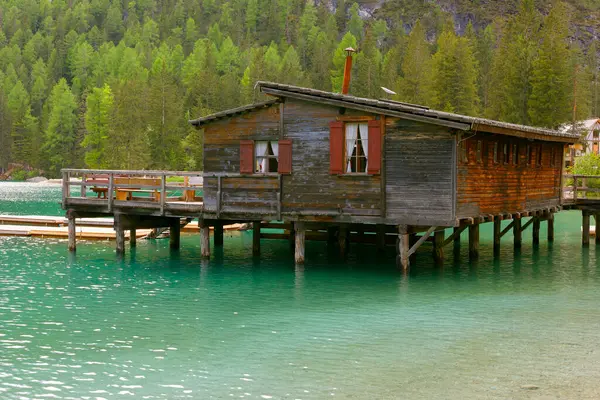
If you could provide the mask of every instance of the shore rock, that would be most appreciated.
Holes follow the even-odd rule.
[[[38,183],[48,181],[48,179],[42,176],[37,176],[39,177],[35,177],[27,179],[26,182],[34,183]]]

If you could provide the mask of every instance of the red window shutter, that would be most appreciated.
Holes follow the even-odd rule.
[[[240,140],[240,173],[245,174],[252,174],[254,171],[254,142],[251,140]]]
[[[278,172],[281,174],[291,174],[292,170],[292,140],[279,140],[279,151]]]
[[[368,167],[367,173],[373,175],[380,174],[381,166],[381,120],[370,120],[368,123],[368,157],[367,159],[368,163]]]
[[[344,133],[344,123],[341,121],[332,121],[330,124],[330,174],[343,174],[343,165]]]

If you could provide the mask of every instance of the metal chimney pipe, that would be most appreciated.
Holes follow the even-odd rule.
[[[352,62],[352,53],[357,52],[352,47],[348,47],[343,51],[346,51],[347,56],[346,57],[344,71],[342,90],[342,94],[348,94],[351,76]]]

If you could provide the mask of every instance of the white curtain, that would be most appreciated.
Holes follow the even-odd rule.
[[[278,141],[270,141],[271,147],[273,151],[273,155],[277,158],[278,161]],[[272,171],[270,172],[274,172],[276,171]]]
[[[361,141],[362,147],[365,157],[366,162],[365,163],[365,172],[367,171],[368,163],[368,157],[367,159],[368,153],[368,123],[360,123],[359,126],[359,133]]]
[[[255,144],[255,154],[256,158],[259,163],[259,171],[263,173],[266,172],[268,160],[265,158],[259,158],[267,155],[268,142],[266,141],[256,141]]]
[[[347,172],[352,172],[351,167],[351,157],[356,144],[357,134],[358,128],[358,124],[354,123],[349,123],[345,125],[346,143],[345,142],[346,147],[347,167]]]

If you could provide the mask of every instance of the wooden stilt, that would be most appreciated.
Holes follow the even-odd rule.
[[[498,217],[494,217],[493,228],[493,243],[494,255],[497,255],[496,256],[500,254],[501,244],[501,219]]]
[[[442,265],[444,261],[444,248],[443,244],[445,239],[445,234],[444,230],[434,232],[434,244],[433,248],[434,260],[437,265]]]
[[[539,217],[533,217],[534,219],[532,231],[532,237],[533,245],[539,245],[540,241],[540,227],[541,223]]]
[[[76,251],[76,219],[73,217],[69,217],[68,220],[68,249],[71,253]]]
[[[458,249],[460,249],[460,235],[456,235],[454,239],[453,243],[455,250]],[[453,229],[453,233],[456,234],[456,232],[460,230],[460,227],[454,227]]]
[[[409,258],[410,242],[410,236],[407,232],[407,228],[404,224],[399,227],[398,247],[397,264],[398,268],[405,272],[409,270],[410,264]]]
[[[554,215],[555,214],[551,213],[548,215],[547,224],[547,238],[548,242],[553,242],[554,240]]]
[[[379,251],[383,251],[385,250],[386,242],[386,229],[385,225],[379,224],[376,228],[376,238],[377,250]]]
[[[304,264],[305,258],[305,227],[303,223],[297,223],[295,233],[295,264]]]
[[[180,247],[180,223],[179,218],[177,218],[171,223],[170,230],[170,249],[173,250],[178,250]]]
[[[337,232],[337,228],[333,226],[334,227],[329,227],[327,228],[328,236],[328,244],[335,244],[337,240],[336,239]]]
[[[290,225],[291,225],[289,233],[289,239],[288,237],[290,248],[293,249],[295,248],[295,227],[296,223],[295,222],[291,222]]]
[[[261,225],[261,221],[254,221],[253,224],[253,243],[252,250],[253,256],[257,256],[260,255],[260,237]]]
[[[204,259],[210,259],[210,238],[209,227],[201,218],[199,221],[200,234],[201,256]]]
[[[116,232],[116,253],[121,255],[125,253],[125,236],[123,226],[116,220],[115,230]]]
[[[137,243],[136,228],[131,228],[130,231],[130,247],[136,247]]]
[[[600,245],[600,230],[599,232],[600,226],[599,222],[600,220],[600,214],[598,213],[596,213],[594,217],[595,221],[595,243],[597,246]]]
[[[479,223],[475,223],[469,226],[469,256],[471,259],[475,259],[479,257],[479,241],[480,237],[479,232]]]
[[[513,233],[514,237],[514,247],[517,248],[521,248],[522,244],[522,221],[520,217],[518,217],[514,219]]]
[[[338,244],[340,253],[340,257],[344,258],[346,256],[348,248],[348,227],[345,225],[341,225],[339,229],[338,238]]]
[[[583,226],[582,235],[582,245],[585,247],[589,246],[590,238],[590,214],[586,211],[582,212],[582,228]]]
[[[408,239],[409,245],[409,249],[413,247],[418,241],[419,240],[419,236],[415,233],[411,234],[409,234],[409,241]],[[409,264],[411,263],[415,263],[416,259],[416,252],[415,252],[410,255],[409,256]]]
[[[214,226],[213,235],[214,239],[213,239],[215,247],[219,246],[223,246],[224,241],[223,236],[223,222],[221,221],[217,221]]]

